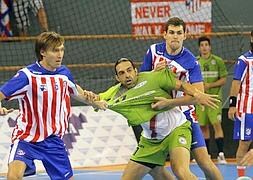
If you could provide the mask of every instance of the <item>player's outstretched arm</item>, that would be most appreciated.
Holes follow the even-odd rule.
[[[79,85],[75,85],[77,86],[78,95],[77,96],[73,96],[74,98],[75,99],[80,102],[90,105],[97,109],[101,109],[103,110],[107,109],[107,103],[105,101],[101,101],[99,100],[99,96],[91,91],[83,90]]]
[[[186,96],[177,98],[169,99],[162,97],[155,97],[156,102],[151,105],[152,108],[156,110],[160,110],[166,108],[172,108],[176,106],[189,105],[195,104],[199,104],[207,106],[214,108],[218,108],[217,103],[219,102],[218,97],[217,95],[211,95],[204,93],[203,92],[203,83],[196,83],[196,85],[194,85],[177,80],[175,89],[184,91],[187,95]]]
[[[180,89],[181,89],[186,93],[189,95],[193,96],[195,100],[197,103],[198,104],[211,107],[212,108],[218,108],[218,107],[217,103],[221,101],[218,99],[218,95],[212,95],[204,93],[202,89],[202,91],[194,87],[192,84],[184,82],[181,82],[181,86]]]
[[[7,114],[15,110],[13,108],[9,109],[8,109],[4,107],[2,107],[1,102],[4,98],[5,100],[5,96],[1,91],[0,94],[0,116],[6,115]]]

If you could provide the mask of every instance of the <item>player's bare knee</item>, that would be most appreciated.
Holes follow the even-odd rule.
[[[23,176],[23,174],[18,172],[10,171],[8,171],[7,178],[9,180],[22,180]]]

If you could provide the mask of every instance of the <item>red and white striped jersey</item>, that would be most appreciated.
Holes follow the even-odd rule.
[[[18,99],[20,113],[17,119],[17,123],[13,131],[12,140],[21,139],[30,142],[39,142],[51,135],[55,135],[61,137],[63,136],[68,126],[68,121],[71,109],[70,94],[77,94],[77,90],[70,71],[64,66],[59,67],[54,73],[46,70],[37,62],[28,67],[21,70],[1,88],[1,92],[3,92],[8,99]]]
[[[250,51],[248,51],[248,52],[240,56],[236,65],[235,64],[234,77],[235,80],[239,80],[241,81],[241,85],[238,96],[237,97],[237,108],[240,113],[246,113],[253,114],[253,53]]]

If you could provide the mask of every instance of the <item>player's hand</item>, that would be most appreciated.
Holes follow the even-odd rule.
[[[92,105],[95,109],[106,110],[108,107],[108,105],[106,101],[102,100],[100,101],[94,101],[92,104]]]
[[[161,110],[165,108],[169,108],[171,103],[171,100],[173,99],[169,99],[162,97],[154,97],[154,99],[158,102],[155,102],[151,104],[151,108],[155,110]]]
[[[240,165],[244,166],[248,166],[253,165],[253,149],[251,149],[251,150],[247,152],[245,156],[244,156],[240,162]]]
[[[158,71],[166,68],[167,66],[167,61],[165,60],[161,60],[163,61],[158,62],[155,68],[154,67],[154,71]]]
[[[0,107],[0,116],[7,115],[7,114],[12,112],[15,110],[13,108],[9,109],[8,109],[4,107]]]
[[[228,118],[234,121],[237,113],[237,111],[236,107],[229,107],[228,116]]]
[[[84,90],[83,93],[83,94],[85,98],[88,102],[98,101],[99,100],[99,96],[91,91]]]
[[[218,103],[221,101],[217,98],[220,96],[216,95],[212,95],[204,93],[200,91],[196,91],[198,92],[194,94],[194,98],[196,99],[197,103],[201,105],[210,107],[214,109],[218,108]]]

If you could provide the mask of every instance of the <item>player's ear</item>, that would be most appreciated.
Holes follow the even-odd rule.
[[[46,56],[43,54],[45,54],[45,50],[42,50],[41,48],[40,53],[42,57]]]
[[[163,31],[163,38],[166,39],[167,32],[165,31]]]
[[[119,79],[117,75],[115,75],[115,79],[119,82],[120,82]]]
[[[182,40],[186,40],[187,36],[187,34],[188,33],[184,32],[184,39]]]

